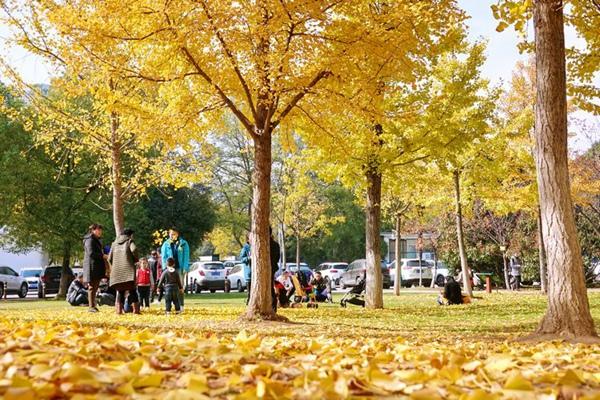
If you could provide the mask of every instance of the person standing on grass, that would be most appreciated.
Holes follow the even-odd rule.
[[[518,291],[520,290],[521,278],[521,272],[522,268],[521,261],[518,255],[519,254],[514,254],[511,258],[510,260],[511,274],[513,278],[513,290],[517,290]]]
[[[134,314],[140,314],[140,307],[136,285],[136,273],[137,251],[136,245],[133,241],[133,230],[127,228],[116,239],[111,248],[109,259],[112,265],[110,277],[110,285],[117,293],[115,305],[116,313],[121,314],[124,312],[125,298],[128,297],[128,304],[131,308]]]
[[[103,227],[99,224],[93,224],[88,228],[88,233],[84,236],[83,243],[84,250],[83,265],[83,280],[88,286],[88,298],[89,312],[99,312],[96,303],[96,296],[100,282],[107,274],[106,265],[106,260],[107,256],[103,253],[103,247],[100,239],[103,233]]]
[[[169,230],[169,237],[163,244],[161,248],[162,264],[164,269],[167,265],[167,260],[172,257],[174,261],[174,267],[180,277],[180,280],[185,291],[186,275],[189,270],[190,249],[187,241],[180,237],[179,231],[174,227]],[[184,307],[184,291],[177,291],[175,294],[178,298],[181,309]]]
[[[150,269],[147,258],[142,258],[139,262],[139,267],[137,271],[137,283],[138,293],[140,300],[140,304],[142,308],[150,308],[150,294],[154,287],[155,282]]]
[[[183,293],[183,286],[180,275],[175,268],[175,262],[174,258],[168,258],[166,264],[167,268],[163,273],[158,284],[159,287],[164,287],[165,297],[165,311],[168,316],[171,312],[172,303],[173,304],[177,315],[182,312],[179,302],[179,298],[178,293]]]
[[[280,245],[274,240],[272,228],[270,226],[269,230],[270,238],[270,257],[272,274],[271,275],[271,283],[272,305],[273,311],[276,312],[277,308],[277,295],[275,289],[275,276],[279,268],[280,249]]]
[[[243,266],[243,273],[244,279],[246,283],[247,293],[246,305],[249,303],[251,286],[252,271],[251,268],[251,247],[249,241],[249,234],[246,234],[246,242],[242,248],[239,257],[241,262]]]

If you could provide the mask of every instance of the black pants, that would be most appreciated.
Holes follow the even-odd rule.
[[[140,299],[140,306],[143,307],[150,307],[150,286],[138,286],[138,292]]]
[[[117,302],[118,300],[121,305],[124,305],[126,297],[127,297],[127,301],[130,307],[133,303],[138,303],[139,301],[137,290],[133,289],[134,290],[118,290],[117,293]]]
[[[88,294],[86,290],[80,290],[70,304],[73,306],[88,305]]]
[[[170,313],[173,304],[176,311],[180,311],[179,296],[179,290],[178,286],[173,284],[168,284],[170,285],[165,285],[165,310]]]

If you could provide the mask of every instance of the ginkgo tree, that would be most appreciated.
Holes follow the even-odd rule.
[[[300,265],[301,255],[301,245],[302,241],[320,234],[330,234],[330,226],[344,221],[344,216],[338,215],[331,215],[329,202],[325,195],[325,188],[323,183],[318,180],[314,173],[307,170],[309,163],[304,160],[302,152],[287,156],[284,156],[283,171],[279,184],[279,188],[273,196],[273,213],[279,225],[284,228],[283,234],[289,231],[295,240],[296,252],[295,257],[296,265]]]
[[[111,189],[113,221],[116,235],[120,235],[125,227],[124,202],[143,194],[147,188],[158,182],[179,185],[195,173],[189,167],[191,158],[182,163],[182,156],[193,145],[184,134],[196,132],[194,122],[178,120],[179,115],[156,101],[158,89],[141,80],[124,78],[111,66],[101,60],[108,55],[125,58],[128,50],[104,47],[91,51],[68,35],[61,35],[61,24],[52,19],[52,14],[44,12],[42,4],[2,2],[5,21],[15,29],[14,43],[39,56],[44,57],[60,74],[52,79],[50,89],[29,85],[22,80],[18,72],[4,62],[4,69],[17,93],[27,99],[36,112],[16,116],[38,127],[35,140],[50,152],[52,143],[60,143],[81,158],[84,153],[97,155],[99,161],[95,166],[96,171],[102,178],[102,182]],[[179,168],[182,164],[187,164],[188,168]],[[163,136],[157,138],[157,131]]]
[[[565,5],[562,0],[533,0],[521,3],[511,0],[502,0],[493,9],[494,15],[500,20],[499,31],[509,24],[515,24],[517,29],[523,30],[528,20],[533,19],[535,38],[536,92],[535,115],[535,154],[539,200],[548,267],[548,306],[546,314],[539,325],[534,338],[548,338],[559,337],[574,340],[598,340],[590,310],[585,283],[581,250],[577,237],[568,170],[567,127],[567,90],[565,33],[565,23],[572,25],[579,31],[589,33],[596,25],[592,23],[598,21],[598,5],[592,1],[578,0],[568,2],[571,15],[565,19]],[[590,79],[598,66],[597,61],[585,62],[586,67],[582,69],[575,68],[575,77],[584,81]],[[597,41],[589,38],[586,42],[593,54]]]
[[[447,27],[457,24],[463,16],[454,1],[444,0],[415,4],[410,1],[396,1],[392,3],[366,2],[357,0],[333,1],[291,1],[262,0],[256,3],[236,2],[146,2],[126,3],[119,0],[79,0],[67,2],[46,0],[26,3],[37,10],[36,15],[49,21],[61,37],[67,37],[84,56],[94,55],[105,65],[119,71],[121,77],[153,83],[165,108],[188,116],[180,118],[209,126],[219,120],[226,109],[234,114],[253,141],[255,162],[253,176],[252,233],[251,237],[253,278],[247,314],[249,318],[275,318],[271,305],[269,237],[271,145],[274,132],[301,112],[298,107],[318,92],[325,98],[332,98],[339,87],[352,88],[362,93],[376,86],[378,74],[410,76],[419,54],[435,47],[428,35],[432,33],[447,39]],[[338,102],[323,102],[332,111],[343,110]],[[160,142],[165,138],[155,129],[154,138]],[[378,71],[374,66],[394,67]]]

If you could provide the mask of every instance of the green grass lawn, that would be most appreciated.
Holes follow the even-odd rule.
[[[344,310],[337,304],[320,304],[318,309],[285,309],[280,312],[289,319],[290,323],[244,322],[238,318],[244,311],[245,293],[187,295],[184,314],[166,316],[161,306],[155,304],[141,315],[115,315],[112,307],[101,307],[101,313],[90,314],[85,307],[71,307],[65,301],[31,299],[0,301],[0,397],[21,399],[82,396],[86,394],[121,397],[172,398],[293,398],[353,398],[362,396],[483,399],[492,398],[595,398],[600,392],[600,354],[598,347],[555,342],[537,344],[517,343],[513,340],[533,331],[545,311],[545,298],[537,292],[476,293],[477,299],[470,305],[442,307],[436,305],[436,291],[405,292],[399,297],[385,294],[385,310],[368,310],[350,306]],[[600,292],[590,291],[590,301],[595,322],[600,326]],[[122,372],[127,369],[124,376],[110,375],[116,370]]]

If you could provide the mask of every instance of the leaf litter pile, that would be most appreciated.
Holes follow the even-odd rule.
[[[496,294],[483,297],[471,306],[435,307],[429,295],[406,295],[397,300],[386,296],[386,309],[378,311],[324,305],[318,309],[291,309],[282,311],[293,323],[248,323],[237,320],[243,309],[242,299],[204,302],[202,297],[188,300],[185,315],[165,316],[157,306],[140,316],[129,315],[117,317],[105,306],[97,315],[54,301],[36,301],[0,303],[0,398],[24,400],[63,398],[203,399],[210,398],[237,399],[337,399],[370,397],[424,399],[600,399],[600,346],[556,342],[533,344],[513,342],[516,337],[532,331],[544,308],[544,299],[537,295]],[[591,299],[594,315],[598,321],[600,293],[593,293]]]

